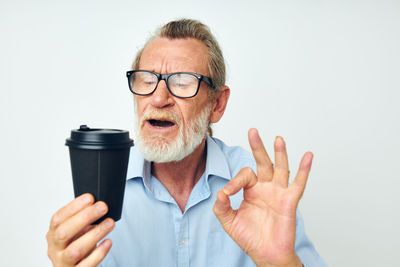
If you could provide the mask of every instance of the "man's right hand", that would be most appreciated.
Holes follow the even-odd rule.
[[[53,216],[50,223],[50,227],[46,237],[48,244],[48,256],[55,267],[73,266],[86,267],[95,267],[102,261],[110,249],[112,244],[110,239],[105,240],[98,246],[95,245],[103,238],[114,228],[115,224],[111,218],[107,218],[98,225],[90,225],[107,213],[108,208],[106,204],[100,201],[95,203],[92,194],[83,194],[56,212]]]

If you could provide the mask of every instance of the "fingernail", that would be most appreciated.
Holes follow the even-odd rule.
[[[308,165],[311,165],[312,164],[313,156],[314,156],[312,152],[309,152],[308,155]]]
[[[104,203],[97,203],[96,206],[97,210],[101,213],[105,213],[106,209],[106,207]]]
[[[223,208],[227,206],[227,205],[225,198],[227,197],[220,194],[217,194],[217,200],[219,201],[216,201],[216,204],[218,208]],[[221,192],[221,193],[226,195],[225,192]]]
[[[81,201],[86,204],[90,202],[91,200],[91,196],[87,194],[86,194],[82,197]]]
[[[107,219],[105,222],[106,229],[107,228],[112,228],[113,224],[113,221],[111,219]]]
[[[106,240],[102,243],[101,242],[101,247],[102,245],[105,249],[109,249],[110,248],[112,244],[111,240],[108,239]]]
[[[225,192],[225,195],[229,196],[234,189],[232,185],[230,184],[229,184],[225,185],[225,186],[222,190],[224,194]]]
[[[111,247],[112,243],[110,239],[106,239],[108,240],[104,241],[104,244],[103,242],[105,249],[109,249]]]
[[[276,136],[275,143],[278,144],[284,144],[284,141],[282,137],[280,136]]]

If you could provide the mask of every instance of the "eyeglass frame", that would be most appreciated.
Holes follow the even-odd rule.
[[[214,90],[216,89],[214,84],[211,78],[200,74],[189,72],[178,72],[166,74],[160,74],[152,71],[144,70],[130,70],[132,71],[127,71],[126,74],[128,81],[129,89],[132,93],[136,95],[145,96],[150,95],[154,93],[158,87],[160,81],[163,80],[165,81],[168,91],[174,96],[180,98],[192,98],[196,96],[198,92],[200,87],[201,81],[204,81],[208,86]],[[168,82],[169,77],[178,74],[189,74],[195,76],[198,80],[198,85],[195,94],[191,96],[187,97],[178,96],[173,93],[169,87]],[[143,94],[137,93],[132,90],[130,81],[130,77],[137,72],[145,72],[154,74],[158,79],[157,83],[153,91],[149,92],[151,93]]]

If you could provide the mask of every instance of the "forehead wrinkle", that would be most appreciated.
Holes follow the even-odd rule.
[[[198,73],[201,71],[197,67],[197,63],[195,68],[192,66],[187,66],[189,65],[184,63],[189,62],[193,62],[192,57],[188,56],[182,56],[176,57],[168,54],[163,56],[152,55],[146,58],[146,62],[150,62],[152,63],[143,65],[141,61],[138,68],[148,70],[162,74],[166,74],[178,72],[193,72]]]
[[[187,39],[183,40],[167,40],[160,38],[161,39],[156,39],[149,43],[144,49],[139,64],[139,68],[153,71],[164,74],[176,72],[193,72],[205,75],[209,75],[208,66],[208,50],[202,42],[196,40],[195,39],[188,48],[188,42],[185,46],[180,42],[184,41],[188,41]],[[174,43],[171,47],[172,41]]]

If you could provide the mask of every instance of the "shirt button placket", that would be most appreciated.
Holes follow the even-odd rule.
[[[180,228],[180,232],[178,238],[179,238],[178,243],[178,267],[188,267],[189,265],[189,239],[188,233],[189,231],[188,226],[189,228],[188,222],[188,218],[187,214],[184,214],[182,218]]]

